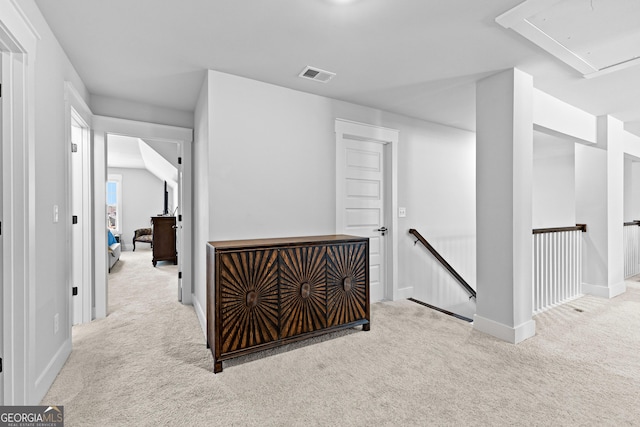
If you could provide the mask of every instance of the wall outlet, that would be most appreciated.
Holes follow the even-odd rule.
[[[59,315],[57,312],[54,316],[54,334],[56,334],[58,332],[59,328]]]
[[[59,219],[59,209],[58,205],[54,205],[53,208],[53,221],[54,223],[58,223]]]
[[[399,211],[398,216],[401,218],[406,217],[406,208],[404,207],[399,207]]]

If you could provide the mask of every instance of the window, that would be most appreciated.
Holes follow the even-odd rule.
[[[107,228],[111,230],[115,234],[121,234],[122,226],[121,222],[122,214],[121,203],[122,205],[121,187],[122,175],[109,175],[108,178],[106,190],[107,218]]]

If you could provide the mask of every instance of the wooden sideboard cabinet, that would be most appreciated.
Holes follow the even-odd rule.
[[[151,220],[153,227],[153,237],[152,241],[153,257],[152,262],[154,267],[156,266],[158,261],[170,261],[177,265],[176,236],[176,216],[153,216]]]
[[[271,239],[208,242],[207,250],[207,340],[213,356],[215,373],[221,372],[223,360],[274,347],[341,329],[362,325],[364,330],[370,330],[369,283],[369,240],[365,238],[343,235],[323,236]]]

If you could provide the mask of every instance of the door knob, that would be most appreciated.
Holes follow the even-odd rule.
[[[383,227],[380,228],[375,231],[378,231],[382,233],[382,235],[383,237],[388,230],[387,228],[383,226]]]

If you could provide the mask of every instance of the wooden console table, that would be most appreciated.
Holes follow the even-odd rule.
[[[207,340],[213,356],[215,373],[222,372],[222,361],[341,329],[362,325],[364,330],[370,330],[369,283],[369,240],[365,238],[343,235],[271,239],[210,242],[207,247]]]
[[[176,216],[153,216],[151,220],[153,227],[152,249],[153,253],[152,263],[154,267],[156,266],[158,261],[170,261],[177,265],[176,236]]]

